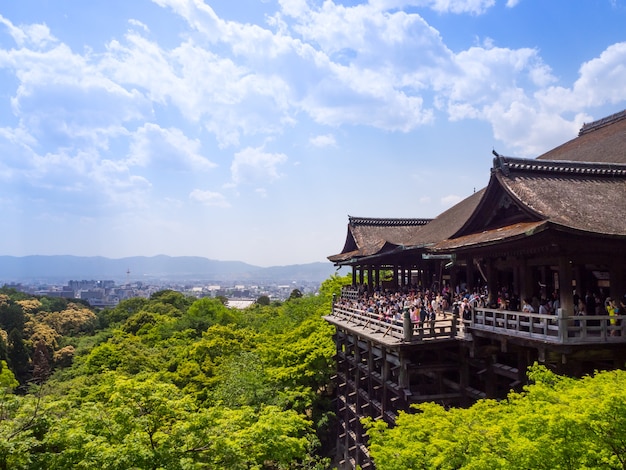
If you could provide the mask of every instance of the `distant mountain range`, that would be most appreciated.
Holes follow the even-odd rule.
[[[0,256],[0,284],[36,282],[65,283],[69,280],[106,280],[138,282],[165,281],[238,281],[250,283],[271,282],[322,282],[333,274],[336,268],[330,263],[321,262],[306,264],[268,267],[264,268],[237,261],[221,261],[198,257],[173,257],[162,255],[150,257],[131,257],[116,259],[101,257],[86,257],[63,255],[49,256],[36,255],[22,257]]]

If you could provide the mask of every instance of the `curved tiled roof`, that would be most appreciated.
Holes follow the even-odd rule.
[[[584,125],[577,137],[535,159],[525,159],[499,156],[496,152],[490,181],[487,187],[475,193],[433,219],[379,219],[350,217],[346,242],[341,254],[327,257],[332,262],[343,262],[366,256],[390,253],[399,248],[406,250],[452,251],[473,246],[482,246],[531,236],[550,227],[619,238],[626,237],[626,110],[603,119]],[[515,210],[508,209],[511,202]]]
[[[601,234],[626,236],[626,165],[619,165],[612,163],[583,163],[575,162],[523,160],[501,157],[496,159],[496,175],[499,182],[509,194],[540,218],[573,229]]]
[[[395,247],[404,246],[410,243],[420,229],[428,224],[431,219],[374,218],[366,218],[349,216],[348,232],[344,248],[341,253],[327,258],[332,262],[344,262],[356,258],[374,255],[381,252],[391,250]]]
[[[543,221],[533,221],[531,222],[521,222],[493,229],[441,241],[433,247],[434,251],[445,252],[449,252],[470,246],[477,246],[492,245],[507,240],[517,239],[539,232],[546,226],[547,222]]]
[[[376,226],[383,227],[406,226],[418,226],[425,225],[433,219],[424,219],[388,218],[371,218],[355,217],[349,216],[349,224],[353,226]]]
[[[464,225],[467,220],[473,213],[485,194],[486,187],[464,199],[439,215],[430,223],[421,230],[414,244],[415,247],[425,247],[446,239],[451,237]]]
[[[626,164],[626,110],[584,125],[581,129],[577,137],[545,153],[536,159],[540,160],[563,160],[581,162],[597,162]]]

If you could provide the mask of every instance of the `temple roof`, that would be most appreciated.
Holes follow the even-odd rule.
[[[354,258],[358,258],[392,250],[397,247],[411,243],[421,229],[429,223],[431,219],[372,218],[353,217],[349,215],[348,232],[342,253],[327,257],[330,261],[335,263],[344,262]]]
[[[519,159],[511,159],[499,158],[500,170],[495,172],[498,181],[504,186],[508,193],[540,218],[553,223],[578,230],[610,235],[626,235],[626,164],[546,161],[537,161],[525,162]]]
[[[626,164],[626,110],[625,110],[599,120],[583,125],[577,137],[545,153],[536,159],[540,160],[562,160],[582,162],[597,162]]]
[[[592,234],[611,237],[626,237],[626,165],[602,163],[559,161],[542,161],[505,157],[496,155],[491,179],[484,196],[470,217],[466,219],[462,228],[447,240],[443,239],[432,247],[433,251],[449,251],[513,240],[535,235],[548,228],[583,234]]]
[[[535,159],[525,159],[501,156],[494,151],[495,157],[488,186],[475,193],[433,219],[380,219],[349,217],[348,234],[342,253],[327,258],[336,263],[349,262],[367,256],[388,254],[398,250],[426,250],[436,252],[446,252],[529,237],[550,228],[583,234],[593,234],[615,238],[626,237],[626,110],[582,126],[577,137]]]
[[[520,239],[530,235],[545,230],[547,226],[547,222],[543,221],[535,221],[533,222],[521,222],[476,233],[473,233],[455,238],[443,240],[436,244],[433,248],[434,251],[445,252],[453,251],[471,246],[477,246],[490,245],[501,242],[505,240],[510,241]]]

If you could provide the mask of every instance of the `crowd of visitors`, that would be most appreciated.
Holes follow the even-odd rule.
[[[454,314],[462,316],[469,314],[471,308],[479,306],[485,306],[486,293],[477,290],[470,294],[467,290],[453,289],[446,285],[443,289],[421,289],[417,287],[406,287],[397,291],[379,289],[369,292],[363,288],[351,292],[351,296],[342,296],[335,305],[362,312],[381,321],[400,324],[403,320],[403,314],[407,311],[412,322],[416,324],[424,324]]]
[[[420,324],[455,314],[465,319],[470,318],[472,309],[479,307],[497,308],[502,310],[555,315],[560,307],[560,296],[557,290],[548,296],[521,299],[515,293],[511,293],[506,289],[502,289],[494,296],[490,296],[486,287],[470,290],[462,286],[453,289],[449,286],[445,286],[441,289],[423,289],[415,286],[407,287],[395,291],[378,288],[369,293],[366,285],[358,288],[351,287],[351,295],[341,297],[335,305],[363,312],[381,321],[399,323],[403,321],[404,312],[408,312],[413,323]],[[574,295],[574,315],[609,315],[613,317],[626,314],[626,296],[619,301],[598,293],[587,292],[585,296]],[[612,317],[611,324],[616,326],[618,319]]]

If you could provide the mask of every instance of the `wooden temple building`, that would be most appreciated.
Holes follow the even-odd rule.
[[[579,376],[598,370],[626,367],[626,322],[609,316],[605,309],[583,312],[577,302],[590,294],[626,301],[626,111],[583,126],[576,138],[534,159],[504,157],[495,152],[488,185],[433,219],[381,219],[349,217],[347,238],[342,252],[328,258],[338,266],[351,266],[353,282],[333,304],[333,310],[325,319],[336,327],[337,398],[340,427],[338,442],[339,468],[373,468],[361,419],[368,416],[393,424],[399,411],[429,400],[448,406],[467,406],[481,398],[502,398],[525,383],[527,367],[538,361],[558,373]],[[475,307],[465,319],[451,314],[426,324],[415,324],[405,315],[401,321],[389,322],[355,304],[358,299],[377,291],[440,290],[446,286],[479,290],[486,297],[485,306]],[[497,292],[506,292],[524,299],[539,299],[555,296],[561,306],[551,314],[525,313],[495,305]]]

